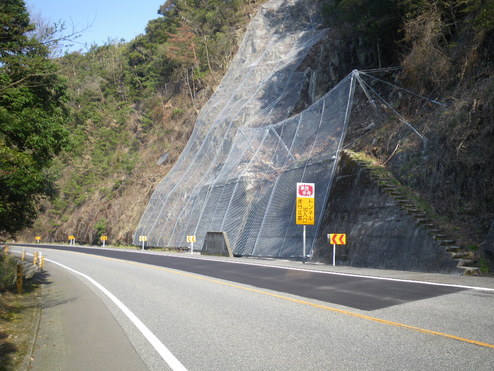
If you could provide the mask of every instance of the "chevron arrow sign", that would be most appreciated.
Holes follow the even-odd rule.
[[[346,243],[346,234],[329,234],[328,236],[330,243],[330,244],[337,245],[345,245]]]

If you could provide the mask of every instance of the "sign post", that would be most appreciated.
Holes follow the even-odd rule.
[[[139,236],[139,241],[143,242],[142,243],[142,250],[144,250],[145,244],[145,243],[147,240],[147,236]]]
[[[41,237],[40,236],[36,236],[35,239],[37,243],[40,243]]]
[[[335,266],[336,246],[337,245],[345,245],[346,243],[346,234],[328,234],[328,238],[329,242],[333,245],[333,266]]]
[[[100,237],[100,239],[102,242],[102,246],[105,247],[105,242],[106,242],[108,237],[103,235],[103,236]]]
[[[187,238],[187,242],[191,244],[190,247],[191,245],[190,250],[192,254],[193,252],[193,246],[195,241],[196,243],[196,236],[194,235],[188,235]]]
[[[315,183],[297,183],[296,211],[296,225],[303,225],[303,262],[305,265],[306,257],[306,225],[314,225],[315,217]]]
[[[68,237],[69,241],[69,245],[71,246],[75,245],[75,236],[71,235],[69,236]]]

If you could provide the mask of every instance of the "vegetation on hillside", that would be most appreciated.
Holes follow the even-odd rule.
[[[44,239],[63,240],[74,234],[80,241],[96,243],[101,235],[108,235],[111,243],[128,243],[152,190],[178,157],[191,131],[197,112],[213,91],[213,87],[218,83],[236,50],[238,33],[247,20],[247,16],[260,1],[230,0],[198,0],[194,1],[168,0],[157,10],[160,17],[149,22],[145,33],[128,43],[112,43],[102,46],[94,46],[84,53],[70,53],[58,59],[62,74],[66,76],[70,95],[68,106],[71,114],[64,127],[70,132],[70,147],[56,160],[51,169],[59,178],[59,196],[53,201],[43,203],[44,212],[33,229]],[[166,158],[162,165],[156,164],[160,157]]]
[[[197,112],[212,93],[234,54],[241,31],[249,16],[265,0],[166,0],[159,10],[159,17],[149,22],[145,33],[128,43],[114,43],[92,48],[84,53],[72,53],[56,60],[68,84],[70,117],[63,127],[69,132],[69,149],[57,157],[49,173],[59,176],[60,195],[53,201],[44,203],[45,212],[27,236],[41,235],[44,239],[63,240],[71,233],[84,242],[95,243],[102,234],[108,234],[111,242],[128,243],[152,191],[178,157],[191,131]],[[479,244],[494,219],[494,160],[494,143],[493,102],[494,98],[493,65],[494,6],[490,0],[319,0],[323,15],[333,34],[341,39],[339,54],[346,65],[339,67],[345,75],[355,68],[364,69],[400,66],[387,76],[395,83],[426,96],[446,102],[446,106],[432,107],[425,103],[404,104],[395,92],[390,101],[427,137],[427,146],[403,128],[390,122],[380,123],[371,134],[360,139],[355,130],[348,133],[354,148],[373,156],[392,170],[398,179],[413,189],[453,226],[466,244]]]

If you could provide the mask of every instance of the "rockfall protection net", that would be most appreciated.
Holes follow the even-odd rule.
[[[281,257],[302,257],[302,226],[295,224],[296,182],[315,183],[316,226],[307,226],[307,252],[313,245],[332,182],[339,153],[347,126],[355,83],[355,73],[351,74],[317,102],[297,115],[292,113],[304,83],[308,78],[300,66],[310,49],[326,32],[317,21],[318,10],[313,0],[273,0],[265,4],[251,23],[236,56],[217,90],[200,113],[190,140],[174,167],[154,191],[134,236],[134,244],[139,245],[139,236],[147,236],[148,246],[187,246],[186,235],[196,235],[199,250],[208,231],[226,231],[235,254],[242,255]]]

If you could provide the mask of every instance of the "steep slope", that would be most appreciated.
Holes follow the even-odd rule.
[[[493,10],[488,5],[468,0],[457,2],[449,0],[399,3],[411,7],[388,9],[373,1],[321,1],[323,13],[329,20],[330,30],[314,29],[322,35],[315,44],[304,50],[296,66],[287,66],[303,77],[294,87],[298,96],[289,102],[282,115],[294,117],[316,102],[354,69],[376,69],[373,74],[386,82],[373,81],[368,91],[375,89],[389,105],[374,96],[375,107],[368,110],[369,100],[358,88],[347,139],[342,147],[370,155],[399,181],[421,197],[426,208],[432,210],[442,231],[462,246],[482,256],[483,252],[494,251],[494,246],[482,243],[494,220],[493,46],[493,28],[488,16]],[[223,29],[212,37],[201,13],[194,13],[189,6],[193,2],[174,1],[185,9],[162,7],[179,14],[175,19],[170,12],[162,19],[150,22],[148,31],[156,30],[128,44],[110,45],[95,49],[84,55],[65,56],[61,61],[72,88],[74,120],[68,125],[75,139],[73,150],[62,157],[52,171],[61,175],[60,185],[61,195],[53,202],[46,202],[42,207],[45,211],[34,229],[25,233],[25,238],[32,240],[36,234],[51,240],[64,241],[69,234],[75,234],[80,241],[97,243],[100,234],[108,234],[112,243],[130,243],[146,204],[163,177],[167,175],[185,146],[197,117],[197,109],[206,104],[236,48],[232,46],[232,35],[241,33]],[[190,64],[175,68],[166,50],[170,40],[168,34],[177,30],[179,19],[185,20],[195,34],[196,50],[201,66]],[[200,187],[218,184],[228,185],[228,171],[218,172],[204,170],[203,178],[198,171],[188,176],[205,179]],[[439,101],[441,105],[419,98],[412,101],[403,90],[390,86],[390,82]],[[201,121],[212,123],[218,109],[235,110],[225,106],[202,112]],[[246,4],[244,16],[264,1],[236,2]],[[302,16],[315,6],[315,1],[296,9]],[[279,22],[279,13],[270,13],[267,5],[265,19]],[[178,217],[172,229],[184,231],[185,225]],[[264,164],[258,169],[274,175],[273,168]],[[219,159],[230,149],[244,147],[227,144]],[[216,131],[217,142],[210,143],[212,149],[224,138]],[[275,130],[268,130],[266,139],[281,134]],[[239,89],[239,99],[249,92]],[[301,25],[289,22],[288,28],[295,28]],[[279,122],[283,117],[273,117],[271,123]],[[421,134],[422,140],[404,121]],[[377,67],[395,66],[399,68],[381,69]],[[214,54],[213,47],[220,48],[220,53]],[[233,94],[233,90],[224,90],[223,94]],[[264,206],[264,198],[258,204]]]
[[[201,247],[206,232],[216,230],[227,231],[235,255],[298,256],[299,234],[294,228],[294,189],[297,182],[307,181],[316,183],[316,215],[320,215],[326,200],[336,156],[344,136],[353,93],[354,81],[351,75],[316,103],[297,115],[293,114],[303,86],[311,78],[299,67],[308,53],[327,31],[321,28],[317,3],[303,0],[291,1],[272,0],[265,4],[252,21],[236,56],[217,90],[202,110],[188,144],[176,165],[154,192],[134,238],[134,243],[139,245],[138,236],[146,234],[150,246],[178,247],[186,245],[186,235],[195,234]],[[309,246],[317,232],[318,224],[308,229]]]

